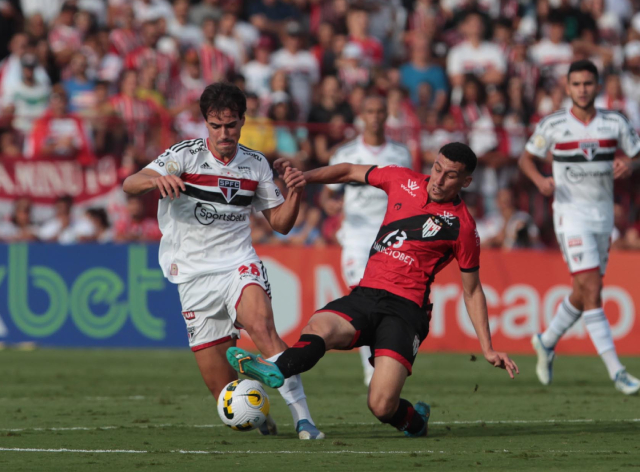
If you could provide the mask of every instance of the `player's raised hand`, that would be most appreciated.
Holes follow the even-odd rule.
[[[288,188],[300,191],[305,187],[306,183],[303,172],[293,167],[287,167],[284,174],[283,178]]]
[[[514,376],[514,373],[519,374],[519,370],[515,362],[509,358],[509,356],[505,353],[494,351],[492,350],[485,354],[486,360],[495,367],[498,367],[507,370],[509,375],[513,380]]]
[[[627,178],[631,176],[632,172],[632,161],[629,157],[625,156],[615,157],[613,164],[613,173],[614,179]]]
[[[555,188],[555,182],[553,177],[546,177],[541,179],[537,186],[539,190],[544,196],[549,197],[553,195]]]
[[[180,178],[174,175],[169,174],[165,176],[160,176],[152,180],[156,187],[160,192],[163,198],[169,196],[172,200],[175,198],[179,198],[180,190],[186,190],[184,183]]]
[[[280,158],[275,161],[274,160],[273,166],[276,171],[280,174],[284,174],[286,169],[293,166],[289,158]]]

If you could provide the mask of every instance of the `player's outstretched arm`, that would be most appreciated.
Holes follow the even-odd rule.
[[[168,196],[172,199],[179,198],[180,190],[185,190],[185,186],[182,180],[178,177],[174,175],[168,175],[164,176],[153,170],[146,168],[126,178],[123,184],[123,191],[131,195],[141,195],[158,188],[163,198]]]
[[[288,234],[293,227],[298,216],[302,192],[306,183],[302,172],[292,167],[285,168],[283,179],[285,184],[289,190],[286,197],[285,202],[274,208],[263,210],[263,214],[273,229],[282,234]]]
[[[499,368],[506,369],[512,379],[515,373],[519,373],[516,363],[505,353],[495,351],[492,346],[486,299],[480,282],[479,271],[472,272],[462,272],[462,281],[465,304],[479,341],[485,358],[489,363]]]
[[[536,156],[525,150],[519,159],[518,164],[521,170],[537,187],[542,194],[547,197],[552,196],[555,189],[555,185],[553,177],[546,177],[539,172],[535,162]]]
[[[372,167],[371,165],[358,165],[346,163],[330,165],[304,172],[304,177],[307,183],[323,183],[327,184],[334,183],[346,183],[351,182],[366,183],[365,177],[367,173]],[[293,166],[287,158],[282,158],[274,161],[274,167],[279,173],[283,173],[288,168]]]

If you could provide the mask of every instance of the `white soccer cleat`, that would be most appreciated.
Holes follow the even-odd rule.
[[[621,369],[616,375],[614,383],[616,389],[621,392],[627,395],[632,395],[638,393],[640,390],[640,380],[631,375],[626,372],[626,369]]]
[[[534,334],[531,339],[532,346],[536,352],[537,356],[536,373],[539,380],[543,385],[548,385],[552,382],[553,365],[553,361],[555,357],[554,351],[546,348],[542,343],[539,334]]]

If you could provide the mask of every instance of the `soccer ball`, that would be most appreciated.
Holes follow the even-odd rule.
[[[253,380],[239,379],[228,384],[224,387],[219,396],[217,407],[219,415],[224,424],[237,431],[249,431],[260,427],[266,420],[270,407],[270,403],[269,398],[262,385],[258,382]]]

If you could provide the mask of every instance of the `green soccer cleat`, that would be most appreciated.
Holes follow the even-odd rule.
[[[419,414],[424,420],[425,424],[421,431],[412,434],[406,431],[404,431],[405,436],[408,437],[414,438],[418,437],[427,436],[428,430],[428,423],[430,416],[430,406],[423,402],[419,402],[414,405],[415,412]]]
[[[227,350],[227,359],[231,366],[237,371],[272,388],[278,388],[282,386],[285,380],[283,375],[275,364],[264,359],[259,355],[255,355],[238,347],[232,347]]]

